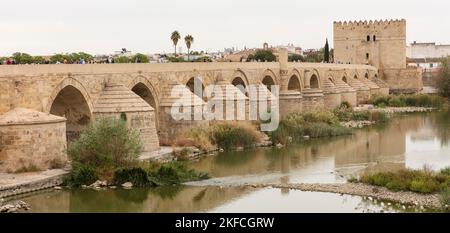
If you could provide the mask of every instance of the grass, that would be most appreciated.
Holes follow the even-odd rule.
[[[340,105],[342,106],[337,108],[333,111],[333,114],[337,117],[339,121],[343,122],[354,121],[374,121],[380,123],[388,121],[388,117],[387,113],[378,111],[353,111],[353,109],[345,107],[344,105]]]
[[[234,148],[240,147],[247,148],[255,146],[262,138],[262,134],[254,126],[249,124],[235,123],[223,123],[212,126],[210,130],[210,138],[212,143],[225,150],[236,149]]]
[[[420,193],[435,193],[450,185],[450,175],[446,173],[449,168],[443,170],[439,172],[433,172],[425,168],[421,170],[406,169],[395,172],[382,172],[371,174],[366,174],[362,176],[359,180],[360,182],[378,186],[382,186],[394,191],[410,191]]]
[[[150,187],[181,184],[181,183],[191,181],[200,180],[209,178],[208,174],[194,171],[193,169],[189,169],[184,163],[180,162],[172,162],[163,164],[155,162],[149,162],[147,163],[143,163],[139,166],[131,168],[125,168],[119,169],[115,171],[114,180],[113,182],[118,185],[127,182],[132,182],[134,187]]]
[[[216,147],[226,150],[231,150],[240,147],[248,148],[254,146],[261,141],[263,134],[256,129],[256,127],[248,123],[243,123],[228,122],[224,123],[216,124],[206,128],[199,128],[191,129],[183,133],[173,142],[173,146],[182,147],[195,147],[204,151],[208,151]]]
[[[425,167],[424,169],[419,170],[409,169],[405,169],[394,172],[381,172],[370,174],[366,174],[358,179],[352,177],[348,182],[359,182],[377,186],[385,187],[390,190],[395,191],[410,191],[424,194],[439,193],[440,200],[442,206],[448,209],[450,205],[450,167],[443,169],[438,172],[434,172]]]
[[[341,126],[339,122],[339,118],[332,112],[326,111],[321,111],[317,112],[303,112],[291,113],[281,120],[278,129],[268,134],[274,144],[280,143],[282,144],[286,144],[290,142],[298,142],[304,139],[304,136],[308,136],[312,138],[327,137],[351,134],[351,129]]]
[[[442,108],[446,104],[446,100],[442,97],[437,95],[415,94],[413,95],[397,95],[381,96],[377,96],[373,97],[370,103],[378,107],[427,107]]]

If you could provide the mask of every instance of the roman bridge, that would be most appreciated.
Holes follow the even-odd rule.
[[[315,108],[335,108],[345,101],[353,105],[363,103],[375,94],[387,94],[389,90],[384,82],[378,78],[378,71],[373,66],[312,63],[295,63],[287,62],[287,57],[280,62],[171,63],[161,64],[107,64],[7,65],[0,66],[0,160],[8,154],[2,145],[14,144],[14,137],[7,137],[8,128],[20,123],[32,125],[38,124],[39,119],[29,120],[32,115],[44,118],[43,123],[56,122],[47,118],[54,115],[64,117],[68,139],[74,137],[96,117],[110,115],[125,117],[130,125],[139,128],[144,139],[146,150],[152,151],[159,147],[159,140],[171,140],[181,131],[191,127],[208,124],[206,120],[198,121],[176,121],[170,118],[170,107],[175,100],[170,95],[170,91],[174,85],[181,84],[186,86],[186,91],[192,94],[194,79],[201,79],[203,86],[214,84],[248,85],[280,85],[279,106],[281,116],[293,111],[300,111]],[[47,113],[47,117],[38,115],[38,113]]]

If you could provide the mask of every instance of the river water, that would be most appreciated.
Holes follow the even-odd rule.
[[[346,182],[347,178],[369,171],[395,170],[405,168],[421,168],[425,166],[437,170],[450,165],[450,112],[435,112],[433,113],[421,113],[397,116],[387,124],[357,130],[350,136],[312,140],[284,148],[260,148],[249,151],[221,153],[190,162],[189,166],[197,170],[208,172],[213,179],[201,182],[205,185],[214,184],[218,186],[174,186],[151,189],[113,190],[84,190],[78,189],[54,191],[50,190],[16,198],[31,204],[33,212],[393,212],[418,211],[415,209],[393,203],[384,203],[355,196],[315,192],[306,192],[286,189],[238,187],[228,186],[247,183],[327,183]]]

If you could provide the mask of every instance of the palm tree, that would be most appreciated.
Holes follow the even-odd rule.
[[[172,39],[175,49],[175,57],[176,55],[176,47],[179,39],[181,38],[179,33],[176,29],[173,33],[172,31],[171,37],[171,41]]]
[[[184,39],[187,47],[188,49],[188,61],[190,61],[190,50],[191,46],[194,41],[194,38],[190,35],[186,35]]]

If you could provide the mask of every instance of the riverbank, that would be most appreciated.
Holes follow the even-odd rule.
[[[50,188],[61,185],[64,177],[69,173],[69,169],[62,172],[59,170],[50,170],[48,171],[19,174],[0,174],[0,198],[12,196]],[[155,160],[159,162],[169,162],[177,159],[174,155],[174,151],[184,149],[181,147],[161,147],[160,151],[144,154],[139,157],[140,160]],[[184,158],[190,160],[195,160],[199,158],[214,155],[217,150],[205,151],[192,149],[190,155]],[[406,107],[394,108],[388,107],[384,109],[395,112],[418,112],[435,110],[431,108],[413,107]],[[263,137],[263,143],[256,145],[259,147],[266,147],[271,144],[267,137]],[[236,148],[239,150],[243,150],[243,148]]]
[[[39,172],[34,172],[26,173],[12,174],[0,173],[0,199],[21,194],[28,193],[55,187],[61,185],[64,179],[70,172],[69,170],[59,169],[50,170]]]
[[[441,207],[438,195],[436,194],[422,194],[406,191],[402,191],[396,192],[388,190],[387,188],[374,186],[360,183],[335,183],[331,184],[313,183],[297,183],[295,184],[240,184],[234,185],[230,184],[229,186],[260,188],[266,188],[268,187],[280,189],[288,189],[311,192],[322,192],[331,193],[352,195],[366,197],[370,199],[376,199],[398,203],[405,205],[413,205],[419,208],[426,208],[437,209]],[[189,185],[202,186],[201,182],[190,182]],[[212,185],[209,184],[205,186],[223,186],[218,184]]]

